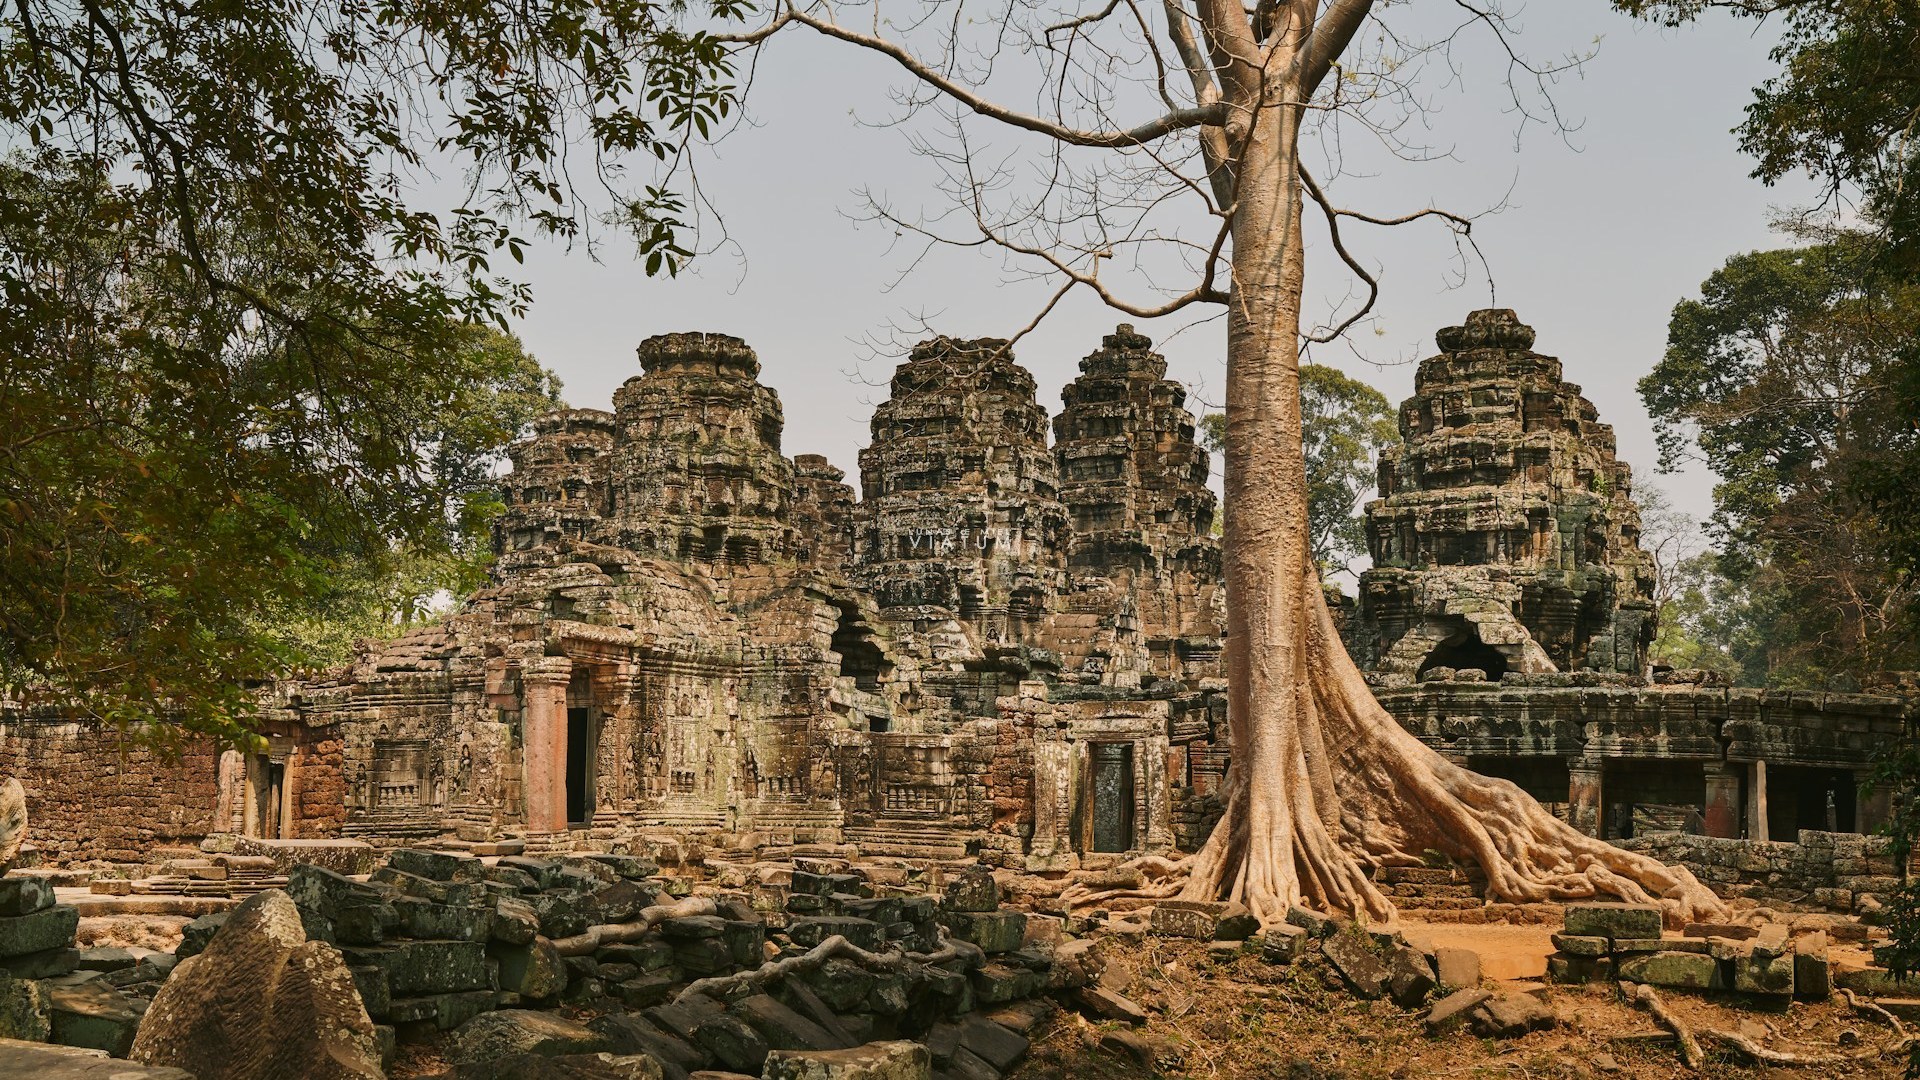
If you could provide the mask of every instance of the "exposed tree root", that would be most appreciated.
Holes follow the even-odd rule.
[[[715,914],[717,909],[714,901],[708,898],[689,898],[663,905],[653,905],[643,909],[635,919],[622,923],[594,925],[579,935],[554,940],[553,945],[561,956],[588,955],[607,945],[637,942],[659,923],[671,918]]]
[[[932,966],[955,960],[966,960],[970,968],[984,965],[984,954],[977,946],[943,937],[940,950],[926,954],[913,954],[896,951],[874,953],[854,945],[844,936],[833,934],[804,954],[766,962],[755,969],[702,979],[690,984],[676,995],[675,1001],[697,995],[721,999],[742,988],[759,989],[788,975],[817,968],[832,957],[846,957],[871,970],[894,972],[914,966]]]
[[[1870,999],[1864,999],[1845,987],[1836,989],[1836,994],[1844,999],[1851,1008],[1872,1017],[1888,1026],[1899,1037],[1904,1038],[1908,1034],[1902,1021],[1887,1010]]]
[[[1621,982],[1619,986],[1624,996],[1635,1005],[1646,1010],[1662,1025],[1674,1034],[1678,1042],[1683,1063],[1689,1068],[1697,1070],[1704,1064],[1705,1055],[1696,1037],[1688,1026],[1668,1010],[1652,987],[1642,984],[1637,985]]]
[[[1302,660],[1291,682],[1293,723],[1258,725],[1232,721],[1224,816],[1201,851],[1183,860],[1148,858],[1132,863],[1148,880],[1136,889],[1069,888],[1061,898],[1082,909],[1121,898],[1239,900],[1266,924],[1283,920],[1288,907],[1298,903],[1382,921],[1393,918],[1394,906],[1372,879],[1376,867],[1419,864],[1429,848],[1479,865],[1487,876],[1489,898],[1512,903],[1575,900],[1600,897],[1663,905],[1669,925],[1719,918],[1724,906],[1687,871],[1589,837],[1561,821],[1510,781],[1481,776],[1445,759],[1403,729],[1379,705],[1339,640],[1315,578],[1308,578]]]
[[[1619,988],[1629,1000],[1651,1013],[1657,1021],[1674,1033],[1679,1043],[1682,1059],[1687,1068],[1698,1070],[1705,1064],[1705,1057],[1700,1043],[1702,1039],[1727,1047],[1755,1063],[1783,1067],[1808,1068],[1826,1068],[1908,1053],[1920,1039],[1907,1035],[1899,1020],[1872,1002],[1863,1002],[1848,991],[1839,991],[1854,1009],[1885,1019],[1895,1031],[1896,1039],[1884,1046],[1871,1046],[1847,1053],[1809,1054],[1770,1049],[1743,1035],[1716,1029],[1702,1028],[1696,1033],[1667,1009],[1652,986],[1622,983]]]

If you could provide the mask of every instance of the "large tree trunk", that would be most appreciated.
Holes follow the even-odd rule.
[[[1491,896],[1514,902],[1605,896],[1663,903],[1672,923],[1719,912],[1719,901],[1689,873],[1583,835],[1557,819],[1509,781],[1480,776],[1445,760],[1400,727],[1378,704],[1336,633],[1310,555],[1299,386],[1299,316],[1305,265],[1297,161],[1300,108],[1271,105],[1255,109],[1238,161],[1228,331],[1224,514],[1230,767],[1225,781],[1225,814],[1201,851],[1180,863],[1144,859],[1141,868],[1159,877],[1133,896],[1238,900],[1265,922],[1280,921],[1294,903],[1382,920],[1393,917],[1393,905],[1371,879],[1376,866],[1418,864],[1429,849],[1478,863],[1487,874]],[[1113,896],[1073,890],[1068,898],[1088,902]]]

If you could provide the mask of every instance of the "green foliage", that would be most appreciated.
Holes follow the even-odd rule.
[[[1911,663],[1917,652],[1911,626],[1915,582],[1889,559],[1883,521],[1857,488],[1860,469],[1890,438],[1887,413],[1876,405],[1902,367],[1901,353],[1920,326],[1920,292],[1867,283],[1871,238],[1850,232],[1810,246],[1737,255],[1704,282],[1701,297],[1675,306],[1665,356],[1638,385],[1659,433],[1664,468],[1697,453],[1719,478],[1709,528],[1719,545],[1721,614],[1746,626],[1726,629],[1723,644],[1739,663],[1745,681],[1763,679],[1778,685],[1834,685],[1831,679]]]
[[[1375,458],[1380,449],[1399,441],[1395,411],[1381,392],[1327,365],[1301,364],[1300,370],[1303,441],[1309,494],[1308,507],[1312,556],[1325,576],[1344,568],[1350,560],[1366,552],[1364,521],[1356,508],[1376,484]],[[1224,451],[1225,414],[1215,413],[1202,417],[1201,432],[1205,445],[1214,452]]]
[[[0,677],[6,697],[57,701],[75,714],[123,723],[162,717],[183,729],[240,738],[250,718],[249,684],[338,649],[306,626],[325,612],[393,607],[395,583],[471,580],[488,499],[478,493],[494,452],[551,386],[516,345],[460,324],[500,323],[527,304],[527,289],[492,270],[499,254],[521,261],[532,234],[593,243],[593,220],[628,229],[650,272],[676,273],[690,255],[675,177],[687,148],[730,113],[736,95],[726,48],[687,23],[743,16],[743,0],[566,0],[293,4],[282,0],[140,3],[129,0],[25,0],[0,7],[0,133],[15,153],[0,162],[0,416]],[[417,187],[449,167],[464,177],[440,205],[429,205]],[[596,208],[575,192],[575,176],[610,200]]]

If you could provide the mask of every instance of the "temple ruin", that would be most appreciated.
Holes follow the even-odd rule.
[[[1198,845],[1212,822],[1226,762],[1221,569],[1207,463],[1184,392],[1146,338],[1123,324],[1085,358],[1051,419],[1005,341],[931,339],[898,365],[858,463],[859,494],[823,456],[784,453],[782,407],[746,342],[714,333],[650,337],[611,410],[557,410],[510,450],[493,580],[443,620],[362,650],[347,668],[274,687],[261,745],[244,751],[190,744],[179,757],[119,756],[112,734],[28,709],[0,717],[0,770],[20,775],[37,805],[32,843],[46,862],[137,862],[226,834],[293,843],[349,838],[382,847],[421,842],[529,852],[666,849],[766,857],[824,851],[1061,871]],[[1886,808],[1855,793],[1877,750],[1914,712],[1909,696],[1738,691],[1691,674],[1646,671],[1654,611],[1628,466],[1615,458],[1612,431],[1511,311],[1482,311],[1441,332],[1400,415],[1404,443],[1380,457],[1380,498],[1365,507],[1372,561],[1343,627],[1389,712],[1445,756],[1517,783],[1582,829],[1614,838],[1681,833],[1785,841],[1801,831],[1870,831]]]

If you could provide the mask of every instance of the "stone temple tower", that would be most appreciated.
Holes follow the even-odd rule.
[[[1186,388],[1166,377],[1166,359],[1151,350],[1151,341],[1123,323],[1080,363],[1081,375],[1062,390],[1064,409],[1053,421],[1062,497],[1073,523],[1067,564],[1077,583],[1091,576],[1110,580],[1151,653],[1151,669],[1165,674],[1177,669],[1178,653],[1217,652],[1219,632],[1215,600],[1221,573],[1220,551],[1211,531],[1217,500],[1208,486],[1208,454],[1195,443],[1195,419],[1185,407]]]
[[[786,554],[791,541],[789,505],[794,487],[794,465],[780,453],[783,413],[776,393],[758,381],[759,363],[753,351],[741,339],[720,334],[678,333],[648,338],[637,349],[644,375],[629,380],[614,396],[618,431],[611,467],[611,515],[615,545],[633,550],[716,567],[764,562]]]
[[[501,490],[508,507],[494,523],[495,546],[503,571],[523,563],[542,561],[544,546],[563,538],[596,543],[606,543],[606,516],[610,508],[608,462],[615,435],[615,416],[600,409],[572,409],[552,412],[535,421],[533,436],[508,448],[512,471],[502,479]]]
[[[1033,376],[1014,362],[1005,340],[956,340],[940,337],[916,346],[891,379],[891,398],[877,407],[871,422],[872,444],[860,453],[863,499],[856,510],[854,574],[884,609],[941,608],[973,624],[989,643],[1029,643],[1039,631],[1064,582],[1063,559],[1068,519],[1058,497],[1055,461],[1047,443],[1047,414],[1037,401]]]
[[[1483,671],[1494,680],[1507,672],[1586,671],[1641,674],[1653,632],[1652,563],[1638,545],[1638,512],[1630,496],[1630,467],[1616,460],[1613,434],[1576,386],[1563,380],[1560,361],[1530,350],[1536,335],[1509,310],[1480,310],[1436,335],[1441,353],[1420,363],[1413,396],[1400,407],[1401,447],[1383,451],[1379,464],[1380,499],[1366,507],[1366,527],[1373,563],[1360,581],[1359,644],[1383,676],[1414,677],[1434,668]]]

